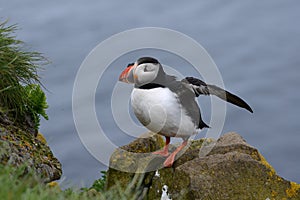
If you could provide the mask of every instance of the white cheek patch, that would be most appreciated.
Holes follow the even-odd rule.
[[[159,66],[156,66],[152,64],[143,64],[136,66],[133,72],[134,79],[136,84],[139,85],[150,83],[157,77],[159,70]],[[149,70],[145,70],[145,68],[150,68]]]

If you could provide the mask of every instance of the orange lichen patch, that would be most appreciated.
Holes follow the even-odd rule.
[[[23,145],[27,147],[28,149],[32,149],[32,145],[27,141],[23,141]]]
[[[39,132],[36,137],[36,139],[37,139],[43,143],[43,144],[47,144],[45,137],[42,135],[43,134]]]
[[[295,197],[296,195],[300,195],[299,193],[300,185],[300,184],[298,184],[294,182],[290,182],[290,188],[286,189],[286,193],[288,197]]]
[[[51,188],[56,188],[60,190],[61,190],[58,183],[54,181],[47,183],[47,186]]]
[[[271,177],[276,174],[276,171],[275,170],[266,160],[259,152],[258,154],[260,158],[260,162],[271,171],[268,173]]]
[[[278,194],[279,193],[273,190],[271,193],[272,198],[273,197],[276,197]]]
[[[282,181],[283,179],[281,177],[277,177],[277,181]]]
[[[261,160],[260,157],[260,156],[257,150],[253,151],[252,150],[251,154],[250,154],[253,159],[257,160]]]

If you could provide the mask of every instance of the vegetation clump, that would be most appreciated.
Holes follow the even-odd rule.
[[[39,77],[37,73],[41,66],[47,63],[47,61],[40,53],[36,52],[26,51],[23,42],[19,40],[13,35],[16,29],[16,25],[7,26],[5,21],[4,23],[0,23],[0,119],[4,116],[16,125],[19,125],[29,121],[37,132],[39,126],[40,116],[49,119],[45,111],[48,106],[46,102],[46,98],[44,92],[41,90]]]
[[[45,199],[49,200],[64,199],[72,199],[76,200],[83,199],[89,199],[87,193],[83,193],[75,192],[74,190],[70,189],[63,191],[57,186],[52,186],[56,184],[41,184],[41,179],[34,172],[29,169],[25,165],[18,167],[14,167],[7,165],[0,165],[0,199],[37,199],[41,200]]]
[[[105,191],[104,192],[105,173],[99,180],[95,182],[91,188],[82,188],[81,191],[75,189],[69,188],[65,190],[61,190],[59,186],[56,182],[52,182],[47,184],[43,184],[41,178],[33,171],[25,165],[17,167],[13,167],[9,165],[0,165],[0,199],[24,199],[55,200],[59,199],[82,200],[87,200],[91,199],[96,200],[108,200],[113,199],[128,200],[132,200],[137,199],[137,196],[132,193],[128,190],[124,190],[121,186],[115,187],[109,190]]]

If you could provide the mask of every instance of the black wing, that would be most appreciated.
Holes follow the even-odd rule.
[[[182,82],[190,84],[191,87],[197,97],[200,95],[214,95],[222,99],[235,105],[243,108],[247,110],[252,113],[253,113],[253,111],[249,105],[243,100],[237,96],[225,90],[214,85],[211,85],[207,84],[201,80],[191,77],[186,77],[186,78],[182,80]]]
[[[209,128],[209,126],[203,121],[201,116],[200,109],[195,99],[195,95],[193,91],[189,89],[188,85],[183,83],[183,82],[175,80],[175,78],[171,79],[166,82],[166,86],[177,95],[178,99],[186,112],[191,118],[195,124],[197,124],[200,129],[205,128]]]

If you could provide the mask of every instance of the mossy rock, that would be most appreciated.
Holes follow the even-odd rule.
[[[62,173],[61,164],[53,154],[46,142],[45,138],[44,138],[40,132],[36,137],[30,133],[28,133],[17,127],[12,125],[5,125],[0,123],[0,164],[5,165],[21,166],[25,164],[30,169],[34,171],[41,176],[44,182],[49,182],[60,179]]]
[[[255,148],[246,143],[241,136],[235,133],[227,133],[216,141],[212,139],[203,139],[190,141],[188,147],[178,155],[176,160],[172,168],[162,168],[162,163],[164,158],[152,157],[148,157],[147,165],[143,163],[142,167],[138,167],[140,161],[138,159],[129,161],[134,170],[139,169],[139,173],[142,168],[146,170],[151,166],[152,171],[145,171],[139,178],[139,184],[131,184],[138,179],[133,180],[136,175],[135,173],[122,172],[115,169],[109,169],[109,175],[107,178],[107,183],[110,188],[117,183],[125,187],[129,185],[133,188],[133,191],[139,191],[142,199],[160,199],[162,194],[162,187],[167,184],[169,194],[172,199],[266,199],[300,199],[300,185],[286,180],[277,175],[275,171],[272,167]],[[128,151],[135,152],[138,144],[144,144],[145,139],[138,139],[132,143],[120,148]],[[120,155],[118,149],[112,156],[114,164],[119,164],[126,163],[126,157]],[[144,152],[151,152],[157,149],[146,148]],[[146,146],[150,143],[157,141],[150,138]]]
[[[107,175],[106,189],[108,189],[117,184],[118,184],[124,187],[128,186],[133,180],[139,181],[141,179],[146,180],[150,173],[144,173],[145,171],[152,172],[151,174],[153,174],[154,167],[148,163],[153,163],[158,156],[155,156],[150,153],[159,149],[163,147],[164,142],[161,136],[154,134],[149,133],[142,136],[144,138],[140,138],[127,145],[126,145],[115,150],[110,159],[110,166]],[[159,158],[161,164],[162,159]]]

